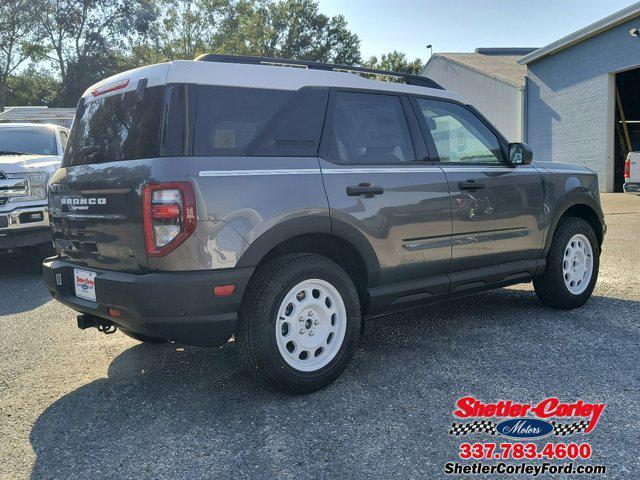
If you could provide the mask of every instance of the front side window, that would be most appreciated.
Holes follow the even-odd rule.
[[[417,101],[428,129],[433,139],[440,162],[447,163],[502,164],[502,153],[499,141],[496,136],[481,120],[465,107],[454,103],[420,98]]]
[[[355,164],[378,163],[397,163],[414,161],[415,157],[406,120],[400,98],[392,95],[346,92],[337,92],[335,100],[335,106],[328,133],[330,142],[328,154],[329,159],[341,163]]]

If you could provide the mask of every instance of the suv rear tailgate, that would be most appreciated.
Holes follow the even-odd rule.
[[[55,245],[61,257],[82,266],[129,272],[144,272],[148,266],[144,237],[141,198],[141,190],[148,178],[152,159],[82,165],[59,169],[51,180],[49,203],[51,224]]]

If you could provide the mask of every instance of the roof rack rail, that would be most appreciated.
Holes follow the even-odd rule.
[[[361,73],[375,75],[385,76],[399,79],[410,85],[440,89],[444,88],[429,78],[417,75],[374,69],[363,67],[332,64],[301,60],[279,59],[281,58],[253,56],[210,54],[202,54],[195,58],[196,61],[261,65],[282,66],[313,69],[320,70],[351,73]]]

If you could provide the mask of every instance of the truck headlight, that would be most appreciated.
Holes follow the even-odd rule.
[[[45,200],[47,197],[47,185],[49,174],[45,172],[30,172],[26,173],[20,173],[10,174],[12,173],[5,174],[10,178],[26,178],[29,186],[29,191],[28,196],[16,197],[12,200],[15,202],[23,202],[39,200]]]

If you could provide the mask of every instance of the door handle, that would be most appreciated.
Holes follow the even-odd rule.
[[[366,198],[371,198],[377,195],[380,195],[384,193],[383,187],[375,186],[370,183],[362,183],[356,186],[346,186],[346,192],[348,196],[360,196]]]
[[[458,186],[460,190],[469,190],[480,189],[485,188],[485,184],[473,179],[465,181],[458,182]]]

